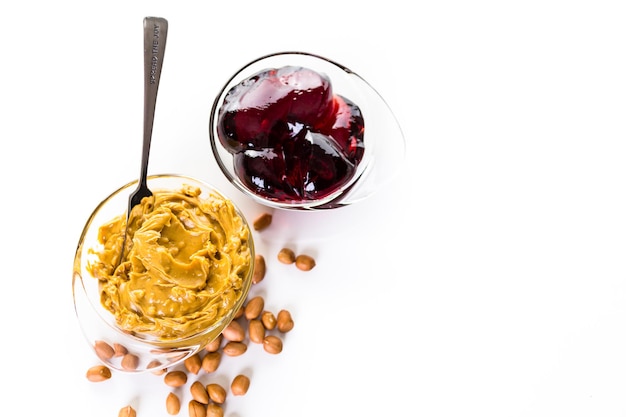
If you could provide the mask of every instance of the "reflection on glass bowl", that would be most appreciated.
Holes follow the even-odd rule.
[[[126,184],[105,198],[92,213],[85,225],[78,243],[73,266],[73,293],[76,315],[87,342],[105,365],[118,370],[135,372],[154,371],[173,366],[198,352],[221,333],[244,303],[251,285],[254,266],[254,246],[249,226],[240,210],[228,199],[210,185],[193,178],[171,174],[149,176],[148,185],[155,196],[151,206],[139,206],[133,209],[123,263],[118,261],[125,226],[128,200],[137,185],[136,181]],[[135,210],[140,207],[144,211],[138,216]]]
[[[260,203],[275,208],[303,210],[332,209],[352,204],[367,198],[391,180],[405,159],[405,141],[401,130],[393,113],[382,97],[361,77],[346,67],[321,56],[303,52],[280,52],[258,58],[245,65],[230,78],[215,99],[211,110],[209,131],[212,150],[220,168],[228,180],[246,195]],[[334,105],[333,119],[329,122],[308,116],[317,105],[316,98],[326,93],[328,85],[334,100],[323,101]],[[347,118],[346,114],[350,114],[350,122],[345,130],[350,132],[349,139],[342,142],[334,132]],[[318,114],[328,114],[321,105]],[[266,102],[260,102],[258,97],[266,97]],[[313,97],[306,102],[307,94]]]

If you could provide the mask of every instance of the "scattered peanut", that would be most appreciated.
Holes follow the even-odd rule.
[[[117,357],[121,357],[125,355],[128,351],[126,347],[118,343],[114,343],[113,346],[114,351],[114,355],[113,356]]]
[[[98,365],[92,367],[87,370],[86,376],[89,381],[94,382],[101,382],[110,379],[112,375],[111,370],[106,366],[102,365]]]
[[[207,408],[205,405],[198,402],[194,400],[191,400],[188,405],[189,409],[189,417],[206,417],[207,415]]]
[[[180,400],[178,396],[174,393],[170,392],[166,398],[166,409],[169,415],[175,415],[179,413],[181,406]]]
[[[219,348],[221,345],[222,340],[223,336],[220,334],[212,341],[206,345],[205,350],[208,352],[216,352]]]
[[[194,381],[190,387],[190,392],[193,399],[202,404],[209,404],[209,396],[207,390],[203,384],[199,381]]]
[[[272,335],[269,335],[264,338],[263,343],[263,347],[265,351],[271,354],[277,354],[281,352],[283,347],[282,340],[276,336]]]
[[[233,380],[231,384],[231,391],[233,395],[238,396],[245,395],[249,389],[250,383],[250,379],[246,375],[238,374]]]
[[[270,226],[270,225],[272,221],[272,215],[269,213],[261,213],[253,222],[253,228],[257,231],[261,231]]]
[[[257,284],[263,280],[265,276],[266,270],[266,266],[265,259],[261,254],[256,254],[255,257],[254,269],[253,273],[252,282],[253,284]]]
[[[229,341],[236,342],[242,342],[245,338],[245,330],[238,321],[233,320],[222,332],[223,337]]]
[[[148,369],[157,368],[161,366],[162,365],[159,361],[155,359],[148,363],[147,368]],[[167,368],[161,368],[151,371],[155,375],[162,375],[166,373],[167,372]]]
[[[308,255],[302,254],[301,254],[297,256],[295,260],[295,264],[297,268],[303,271],[308,271],[312,270],[315,266],[316,264],[314,258]]]
[[[216,371],[221,361],[221,352],[218,351],[214,352],[208,352],[204,357],[202,361],[202,368],[205,372],[210,373]]]
[[[272,330],[276,327],[277,321],[276,317],[272,312],[268,311],[264,311],[261,316],[261,320],[264,326],[267,330]]]
[[[169,372],[165,374],[164,379],[165,384],[171,387],[180,387],[184,385],[187,381],[187,375],[184,371],[175,370]]]
[[[280,310],[277,316],[277,327],[280,332],[286,333],[293,329],[294,325],[294,322],[291,315],[289,311],[284,309]]]
[[[247,302],[244,311],[245,318],[249,320],[254,319],[259,317],[262,312],[264,308],[264,300],[262,296],[255,296]]]
[[[249,338],[251,342],[259,344],[263,343],[263,340],[265,336],[265,328],[261,320],[257,319],[251,319],[248,324],[248,330]]]
[[[184,365],[187,370],[193,374],[197,375],[199,372],[201,368],[201,361],[202,361],[199,355],[195,354],[184,360]]]
[[[95,342],[94,347],[97,356],[103,360],[107,360],[113,357],[115,353],[115,351],[113,347],[104,341],[100,340],[99,340]]]
[[[206,416],[209,417],[223,417],[224,413],[223,408],[218,404],[212,403],[207,406],[207,412]]]
[[[216,403],[220,404],[224,403],[226,396],[226,390],[220,385],[216,383],[209,383],[206,388],[209,396],[212,401]]]
[[[277,258],[281,263],[286,264],[293,264],[296,260],[296,256],[293,250],[289,248],[282,248],[279,252],[277,256]]]
[[[123,369],[131,371],[137,369],[139,362],[139,358],[138,356],[131,353],[126,353],[122,358],[122,359],[120,364]]]
[[[244,312],[244,308],[245,307],[241,306],[238,311],[237,311],[233,317],[233,319],[237,319],[243,316]]]
[[[130,405],[127,405],[119,410],[118,417],[136,417],[137,413],[136,412]]]
[[[223,353],[229,356],[239,356],[246,352],[247,350],[247,346],[245,343],[241,342],[231,342],[233,341],[226,343],[222,349]]]

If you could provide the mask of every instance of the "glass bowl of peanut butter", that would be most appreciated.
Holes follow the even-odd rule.
[[[96,356],[106,365],[117,370],[133,372],[150,371],[155,372],[182,362],[197,353],[218,336],[233,319],[244,303],[251,285],[254,266],[254,244],[249,225],[239,208],[214,187],[194,178],[173,174],[151,175],[146,183],[154,195],[146,198],[127,215],[128,198],[138,183],[133,181],[114,191],[99,204],[86,222],[78,243],[73,266],[73,292],[75,311],[84,335]]]

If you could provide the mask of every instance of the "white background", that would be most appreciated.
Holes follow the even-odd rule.
[[[26,416],[61,414],[111,417],[129,403],[143,416],[167,416],[163,402],[169,390],[158,376],[114,374],[111,380],[96,385],[85,380],[85,370],[96,362],[83,339],[72,309],[71,282],[73,255],[82,226],[97,203],[116,187],[138,176],[141,147],[143,84],[142,19],[150,15],[168,18],[170,26],[152,145],[150,173],[179,172],[210,181],[231,196],[251,218],[265,209],[242,198],[219,173],[208,144],[208,118],[213,99],[234,69],[262,54],[286,50],[301,50],[321,54],[346,65],[368,80],[393,108],[406,136],[408,157],[398,180],[366,202],[330,213],[275,213],[272,228],[256,236],[258,249],[268,260],[268,276],[254,291],[264,295],[268,309],[290,308],[297,326],[285,337],[284,353],[272,357],[253,344],[243,357],[224,359],[218,383],[245,371],[253,380],[247,396],[227,399],[227,417],[345,416],[372,415],[518,417],[626,416],[626,57],[626,16],[619,1],[406,1],[208,2],[123,1],[85,2],[62,0],[6,2],[0,6],[0,167],[4,189],[0,208],[2,249],[1,338],[2,403]],[[283,245],[315,255],[317,267],[307,274],[277,263],[274,256]]]

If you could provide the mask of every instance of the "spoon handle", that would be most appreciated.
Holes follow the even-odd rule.
[[[144,121],[143,138],[142,159],[140,179],[140,186],[145,186],[147,179],[147,169],[154,119],[157,95],[161,74],[165,50],[168,28],[168,23],[166,19],[155,17],[146,17],[144,20]]]

